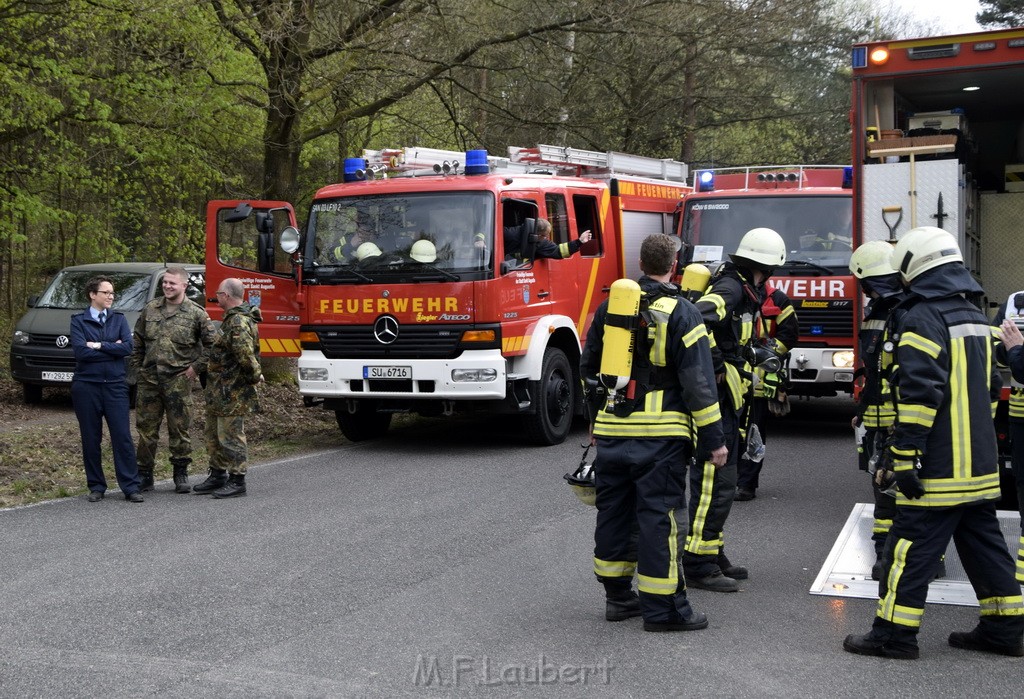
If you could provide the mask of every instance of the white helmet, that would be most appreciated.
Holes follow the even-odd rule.
[[[896,274],[897,270],[893,266],[891,259],[893,254],[893,244],[884,241],[876,240],[866,242],[859,246],[851,255],[849,269],[857,279],[863,279]]]
[[[423,263],[433,263],[436,259],[436,247],[431,241],[424,239],[416,241],[412,246],[410,252],[410,257],[414,260]]]
[[[365,242],[360,244],[356,250],[356,259],[361,262],[370,257],[376,256],[380,256],[382,253],[379,247],[374,242]]]
[[[753,229],[744,234],[735,252],[729,256],[735,264],[746,265],[768,272],[784,264],[786,260],[786,248],[784,240],[775,230],[762,227]]]
[[[955,237],[945,230],[936,227],[926,226],[912,229],[902,236],[897,243],[892,255],[892,264],[899,272],[907,284],[924,272],[939,266],[954,262],[963,262],[963,258]]]

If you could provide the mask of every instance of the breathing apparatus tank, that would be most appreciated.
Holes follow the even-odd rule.
[[[705,292],[710,282],[711,276],[711,272],[705,265],[698,263],[691,263],[684,268],[680,283],[682,294],[687,300],[695,303]]]
[[[632,372],[633,354],[638,326],[641,298],[641,289],[638,283],[629,279],[619,279],[611,284],[603,337],[603,344],[600,368],[600,380],[610,393],[624,389],[628,386]]]

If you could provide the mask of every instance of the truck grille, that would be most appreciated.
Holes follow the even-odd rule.
[[[30,333],[29,338],[29,344],[34,345],[43,345],[56,347],[56,341],[60,334],[50,334]],[[70,330],[66,333],[62,333],[65,337],[70,337]]]
[[[799,326],[799,333],[801,337],[853,337],[856,333],[853,324],[853,308],[845,308],[805,309],[801,308],[797,310]]]
[[[448,359],[457,357],[460,353],[459,344],[462,333],[472,327],[467,325],[423,326],[401,325],[396,341],[388,345],[382,344],[374,337],[373,326],[348,326],[316,329],[324,357],[331,359]]]

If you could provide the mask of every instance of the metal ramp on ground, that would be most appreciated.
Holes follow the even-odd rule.
[[[871,537],[873,521],[873,504],[858,503],[854,507],[809,591],[811,594],[840,597],[878,599],[878,582],[871,579],[871,567],[875,558]],[[946,552],[946,577],[931,582],[928,592],[927,603],[978,607],[977,599],[951,541]],[[1001,510],[996,514],[1010,554],[1015,560],[1021,530],[1019,513]]]

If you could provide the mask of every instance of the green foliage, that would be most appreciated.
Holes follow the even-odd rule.
[[[976,21],[984,27],[992,28],[1003,27],[1016,27],[1024,25],[1024,0],[980,0],[981,11],[976,16]]]

